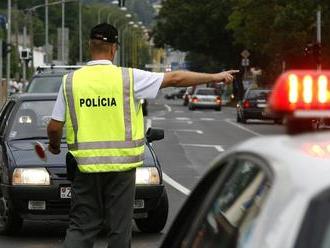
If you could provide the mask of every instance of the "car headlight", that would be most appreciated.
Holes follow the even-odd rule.
[[[159,173],[156,167],[141,167],[136,169],[136,183],[137,185],[146,184],[160,184],[160,178]]]
[[[13,173],[12,184],[15,185],[50,185],[50,176],[48,172],[45,168],[16,168]]]

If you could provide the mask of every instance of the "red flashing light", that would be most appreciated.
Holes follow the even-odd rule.
[[[329,87],[330,71],[310,71],[298,70],[296,71],[289,71],[281,75],[277,80],[273,88],[272,94],[269,99],[269,103],[270,109],[276,112],[292,112],[296,110],[330,110],[330,89]]]

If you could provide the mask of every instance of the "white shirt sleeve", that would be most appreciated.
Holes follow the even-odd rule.
[[[65,101],[63,93],[63,84],[62,84],[59,90],[59,91],[56,102],[55,103],[51,118],[58,121],[65,122],[65,114],[66,108]]]
[[[134,88],[135,98],[138,99],[152,99],[156,97],[164,78],[164,73],[158,73],[141,70],[137,69],[133,69],[134,83]]]

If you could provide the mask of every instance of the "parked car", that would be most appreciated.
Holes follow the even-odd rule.
[[[222,106],[221,97],[217,94],[215,89],[213,88],[197,88],[194,93],[193,93],[189,102],[189,110],[194,110],[198,108],[210,108],[214,109],[218,111],[221,111]]]
[[[183,105],[186,106],[187,106],[190,100],[193,93],[194,93],[195,87],[187,87],[186,91],[185,92],[182,97],[183,101]]]
[[[263,248],[267,247],[278,248],[317,248],[330,247],[329,231],[330,225],[330,182],[329,178],[330,172],[330,149],[330,132],[321,132],[305,135],[288,136],[286,135],[254,138],[239,145],[224,153],[216,159],[212,167],[194,189],[178,214],[161,245],[162,248],[186,248],[190,247],[199,248],[223,248],[244,247]]]
[[[81,66],[72,65],[64,66],[57,66],[53,65],[55,66],[42,66],[37,68],[37,73],[33,76],[31,81],[27,87],[26,92],[31,93],[47,93],[58,92],[62,83],[62,77],[66,74],[73,70],[75,70],[81,68]]]
[[[180,89],[176,89],[169,93],[164,96],[167,99],[174,99],[172,100],[178,99],[182,99],[183,96],[186,91],[186,88],[178,88]]]
[[[269,89],[264,89],[256,88],[254,89],[248,89],[245,93],[242,100],[238,101],[236,109],[237,122],[246,123],[248,119],[270,120],[274,120],[275,123],[280,124],[282,123],[282,118],[271,113],[267,111],[268,101],[268,97],[270,96],[271,90]]]
[[[70,182],[66,177],[65,157],[67,152],[67,147],[64,136],[62,140],[60,156],[47,152],[47,161],[40,160],[34,152],[34,142],[38,141],[44,144],[48,142],[46,128],[56,100],[57,94],[24,94],[14,95],[8,99],[0,114],[0,169],[1,173],[0,184],[0,233],[7,234],[17,233],[25,219],[68,220],[71,192]],[[145,158],[143,166],[136,169],[136,193],[134,207],[134,217],[137,227],[144,232],[160,232],[166,224],[168,212],[168,202],[166,190],[163,183],[161,167],[154,150],[150,142],[163,139],[164,135],[163,129],[149,129],[146,134],[145,151]]]

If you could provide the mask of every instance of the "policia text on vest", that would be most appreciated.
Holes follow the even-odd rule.
[[[113,107],[117,106],[116,99],[114,98],[108,98],[110,97],[105,98],[98,96],[98,98],[81,98],[79,99],[80,107]]]

